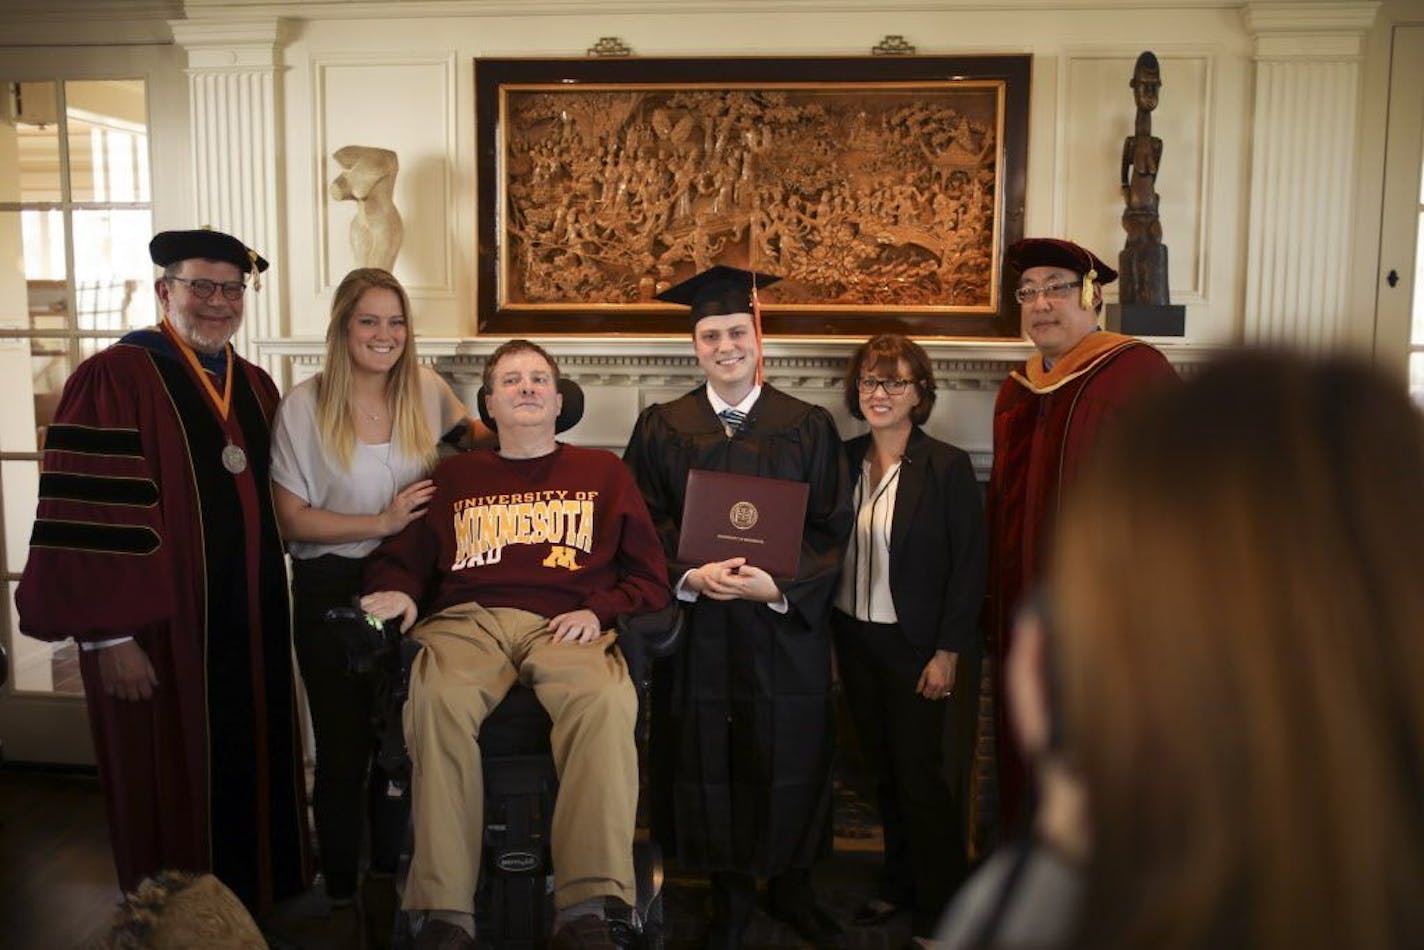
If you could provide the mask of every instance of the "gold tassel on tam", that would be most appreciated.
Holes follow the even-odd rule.
[[[252,263],[251,271],[253,276],[252,287],[254,291],[260,290],[261,286],[261,273],[257,265],[258,255],[255,250],[248,248],[247,251],[248,256]]]
[[[1092,309],[1093,305],[1093,298],[1094,282],[1098,276],[1096,269],[1089,269],[1084,275],[1081,283],[1080,294],[1080,304],[1083,309]]]

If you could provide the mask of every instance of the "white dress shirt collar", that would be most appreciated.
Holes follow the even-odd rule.
[[[718,395],[713,386],[709,383],[706,388],[706,393],[714,413],[718,414],[727,409],[735,409],[744,413],[749,413],[759,397],[762,388],[760,384],[755,385],[746,396],[736,405],[729,404]]]

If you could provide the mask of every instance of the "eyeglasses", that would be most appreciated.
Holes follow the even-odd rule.
[[[189,287],[190,292],[200,300],[209,300],[220,287],[224,298],[230,301],[239,300],[245,292],[246,284],[242,281],[234,281],[220,282],[207,279],[187,279],[179,277],[168,277],[164,279],[185,284]]]
[[[1041,295],[1052,301],[1060,301],[1068,299],[1072,290],[1081,287],[1082,279],[1076,281],[1047,284],[1041,287],[1021,286],[1014,291],[1014,297],[1021,304],[1029,304],[1035,300]]]
[[[873,394],[877,387],[882,388],[888,396],[896,396],[904,393],[915,381],[911,379],[884,379],[868,376],[858,377],[857,386],[859,391],[867,395]]]

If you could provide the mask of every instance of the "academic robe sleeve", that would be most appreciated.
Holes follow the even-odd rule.
[[[1103,432],[1123,410],[1139,401],[1158,387],[1179,381],[1175,371],[1160,351],[1150,346],[1138,344],[1125,349],[1085,385],[1064,436],[1062,474],[1059,488],[1060,492],[1070,485],[1093,448],[1100,440]]]
[[[622,458],[644,500],[652,526],[663,548],[669,574],[675,582],[688,570],[701,565],[677,562],[676,557],[680,536],[679,522],[681,515],[682,488],[675,490],[667,484],[666,473],[668,467],[662,459],[670,444],[666,423],[658,406],[652,406],[638,417]]]
[[[616,617],[626,613],[643,613],[658,610],[666,604],[670,595],[662,544],[631,476],[620,470],[618,474],[621,488],[614,518],[619,526],[618,551],[616,558],[618,581],[613,587],[592,593],[585,601],[584,606],[596,614],[603,629],[611,627]]]
[[[16,595],[21,632],[36,639],[94,641],[134,635],[141,629],[167,622],[174,610],[174,582],[164,547],[169,530],[195,530],[183,506],[166,499],[159,475],[161,453],[186,453],[186,446],[158,416],[154,391],[161,383],[142,374],[147,357],[105,352],[82,363],[67,382],[45,441],[36,515],[27,562]]]
[[[955,452],[950,458],[944,497],[945,535],[949,548],[950,575],[943,592],[940,627],[936,639],[936,648],[960,654],[979,652],[981,639],[979,625],[987,576],[988,550],[984,510],[972,463],[967,453]]]
[[[845,545],[852,527],[854,516],[848,467],[840,438],[828,413],[820,407],[814,407],[799,425],[797,434],[804,448],[805,473],[772,473],[784,477],[804,477],[809,486],[806,518],[796,579],[782,588],[794,614],[810,629],[819,629],[824,623],[840,573]]]

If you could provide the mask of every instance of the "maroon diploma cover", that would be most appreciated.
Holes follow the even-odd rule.
[[[804,482],[693,469],[689,472],[677,556],[679,562],[701,564],[739,556],[776,578],[794,578],[797,573],[809,486]]]

